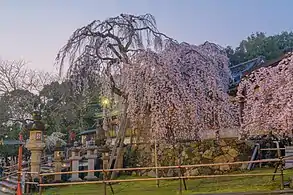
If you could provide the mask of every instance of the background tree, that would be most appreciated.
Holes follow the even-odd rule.
[[[20,132],[19,123],[23,124],[26,123],[25,119],[31,118],[31,112],[35,109],[36,105],[40,105],[41,101],[38,95],[39,90],[43,87],[43,85],[49,82],[55,78],[54,75],[45,72],[41,72],[27,68],[24,61],[10,61],[0,60],[0,76],[1,80],[0,85],[0,117],[1,133],[2,137],[12,133],[16,136],[8,136],[9,139],[18,139],[18,133]]]
[[[88,91],[80,93],[73,93],[70,87],[71,83],[68,79],[62,82],[58,81],[56,75],[50,73],[28,69],[24,61],[6,61],[2,60],[0,63],[0,78],[3,80],[0,83],[0,124],[1,130],[0,135],[0,139],[17,140],[21,129],[21,125],[26,124],[26,119],[31,119],[31,114],[35,108],[42,110],[43,120],[46,125],[46,128],[48,151],[52,145],[52,141],[61,139],[60,134],[64,140],[65,140],[69,133],[68,131],[74,129],[81,131],[89,127],[94,126],[96,112],[101,112],[100,110],[92,108],[89,104],[92,103],[98,103],[98,86],[93,84],[89,85]],[[10,147],[5,146],[1,146],[2,156],[9,156],[17,153],[17,150],[5,150]],[[28,131],[23,134],[25,140],[29,138]]]
[[[0,59],[0,93],[7,93],[14,90],[27,90],[31,92],[38,92],[44,85],[49,83],[56,79],[57,78],[54,74],[41,71],[38,71],[27,68],[26,63],[26,62],[22,60],[16,61],[8,61]]]
[[[264,32],[257,32],[252,34],[246,39],[241,41],[238,47],[233,50],[229,45],[226,49],[227,54],[230,60],[231,65],[234,65],[250,60],[259,56],[264,56],[267,60],[271,60],[279,57],[284,51],[288,49],[293,48],[293,32],[286,32],[286,31],[279,34],[270,36],[266,36]]]
[[[60,146],[64,146],[66,145],[66,141],[64,141],[65,136],[66,135],[60,132],[53,132],[51,135],[47,136],[45,141],[46,145],[46,148],[47,152],[51,152],[50,153],[54,152],[55,147],[57,142],[58,142],[62,145]]]
[[[79,131],[95,126],[95,116],[96,112],[102,112],[98,109],[92,109],[90,105],[94,103],[97,104],[99,100],[98,93],[99,95],[99,89],[95,85],[95,89],[89,88],[87,93],[82,94],[76,93],[72,93],[70,81],[65,81],[61,83],[53,82],[45,86],[40,92],[40,97],[43,101],[43,118],[48,126],[48,133],[56,132],[62,132],[67,135],[69,130],[75,129]]]

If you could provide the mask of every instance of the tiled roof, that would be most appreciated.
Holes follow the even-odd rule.
[[[266,59],[262,56],[260,56],[258,57],[253,59],[246,62],[241,63],[231,67],[230,68],[232,76],[231,86],[232,85],[238,85],[238,84],[243,76],[252,71],[255,67],[259,66],[259,65],[264,63],[264,59]]]
[[[242,78],[248,75],[252,72],[262,67],[276,66],[284,57],[285,55],[284,53],[283,55],[276,59],[264,62],[264,58],[260,56],[261,57],[256,58],[240,64],[234,66],[230,68],[233,79],[234,80],[230,83],[229,92],[230,95],[235,95],[236,91],[237,91],[237,87],[240,82]]]

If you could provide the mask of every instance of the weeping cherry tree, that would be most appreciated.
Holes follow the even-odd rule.
[[[60,72],[65,65],[69,64],[68,77],[73,81],[75,90],[85,89],[88,88],[90,83],[97,82],[101,82],[102,92],[102,96],[112,100],[113,94],[121,101],[121,113],[117,141],[113,150],[115,153],[115,147],[121,147],[125,136],[128,114],[130,99],[127,85],[128,83],[128,72],[137,66],[135,62],[140,53],[149,50],[160,51],[162,48],[165,39],[171,40],[169,37],[158,31],[154,17],[148,14],[137,16],[126,14],[122,14],[118,16],[101,21],[96,20],[85,26],[76,30],[71,36],[66,44],[60,51],[57,56],[57,62],[60,66]],[[114,155],[112,151],[110,162],[111,167],[111,160]],[[122,155],[117,153],[117,156]]]

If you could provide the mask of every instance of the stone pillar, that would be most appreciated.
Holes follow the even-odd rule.
[[[96,147],[94,151],[94,155],[98,156],[98,147]]]
[[[57,142],[56,145],[54,153],[54,172],[61,172],[62,170],[62,150],[60,142]],[[61,176],[63,175],[59,174],[55,174],[57,175],[54,175],[54,181],[57,182],[58,182],[62,181]]]
[[[110,159],[109,155],[109,151],[104,151],[102,154],[103,168],[104,169],[108,169],[109,159]]]
[[[40,169],[41,158],[42,152],[45,147],[45,144],[43,138],[43,132],[45,128],[44,124],[41,122],[41,118],[40,114],[36,111],[34,111],[33,115],[33,119],[31,123],[29,123],[26,127],[27,131],[28,129],[30,133],[28,144],[27,142],[26,147],[27,148],[31,151],[31,164],[30,171],[34,173],[31,174],[33,180],[34,179],[37,178],[41,168]]]
[[[109,154],[110,150],[105,146],[101,148],[99,148],[99,152],[103,153],[102,154],[102,164],[103,162],[102,168],[104,169],[108,169],[109,167],[109,158],[110,160]],[[103,172],[103,178],[106,179],[107,177],[107,172],[105,175]]]
[[[37,178],[38,172],[39,174],[41,169],[40,168],[42,151],[35,149],[37,150],[32,149],[30,150],[31,152],[31,167],[30,172],[34,172],[33,173],[34,176],[32,176],[33,180],[36,176]]]
[[[71,170],[74,171],[79,171],[79,161],[81,160],[80,153],[80,147],[77,147],[75,143],[75,147],[72,148],[72,156],[70,157],[71,163]],[[81,181],[81,178],[79,178],[79,174],[77,173],[72,173],[72,177],[68,180],[73,181]]]
[[[95,160],[97,156],[97,155],[94,154],[96,147],[92,142],[91,142],[87,149],[87,153],[86,157],[88,160],[88,170],[94,170],[95,168]],[[94,172],[88,172],[87,176],[84,178],[87,180],[94,180],[98,178],[94,175]]]

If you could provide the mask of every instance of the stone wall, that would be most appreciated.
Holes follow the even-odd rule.
[[[222,138],[238,138],[239,136],[239,128],[222,128],[224,129],[219,129],[219,136]],[[216,130],[208,130],[200,132],[199,132],[201,139],[205,140],[208,139],[215,139],[216,137]]]
[[[245,142],[234,139],[222,139],[219,141],[209,140],[205,140],[201,142],[187,143],[176,144],[175,146],[167,145],[158,145],[158,166],[187,165],[203,164],[218,163],[233,162],[238,161],[244,161],[249,160],[252,152],[252,147]],[[133,147],[126,152],[127,156],[125,159],[125,163],[126,167],[151,167],[155,166],[154,159],[154,147],[146,144],[144,144]],[[195,175],[218,174],[222,174],[226,172],[234,171],[242,168],[242,169],[247,167],[247,165],[243,165],[228,165],[209,167],[202,167],[185,170],[184,175]],[[160,175],[167,176],[174,176],[179,174],[175,171],[169,170],[163,170],[165,171],[160,171]],[[154,171],[149,171],[141,174],[146,174],[150,176],[154,176]],[[133,161],[127,165],[127,162]]]

